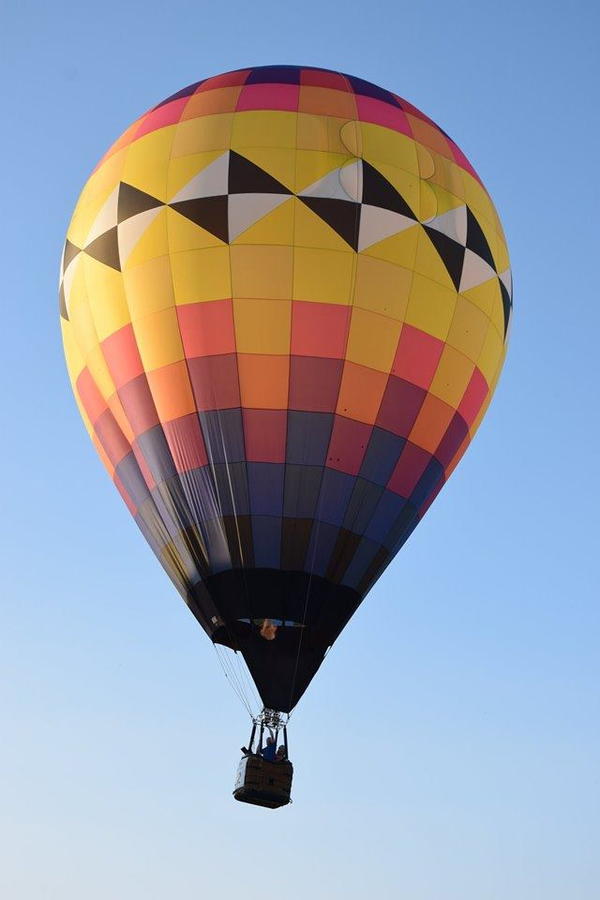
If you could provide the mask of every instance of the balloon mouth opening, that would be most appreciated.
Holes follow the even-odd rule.
[[[264,617],[262,618],[238,618],[236,621],[246,624],[257,626],[261,628],[269,624],[276,627],[282,627],[305,628],[306,626],[302,623],[291,620],[285,620],[268,617]]]

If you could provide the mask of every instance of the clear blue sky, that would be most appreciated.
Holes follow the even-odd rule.
[[[600,894],[598,507],[598,341],[600,314],[598,283],[598,7],[594,2],[413,3],[261,3],[121,2],[48,4],[23,0],[3,12],[3,212],[2,419],[0,691],[0,893],[11,900],[182,900],[274,897],[409,900],[595,900]],[[398,92],[432,116],[467,152],[496,202],[507,233],[515,277],[515,316],[508,362],[492,407],[470,451],[426,518],[345,631],[292,719],[292,748],[297,770],[293,806],[274,813],[234,803],[230,795],[240,745],[248,738],[245,713],[223,678],[213,649],[159,568],[96,457],[73,402],[62,358],[56,293],[61,244],[77,195],[101,153],[141,111],[190,82],[229,69],[275,62],[324,66],[356,74]]]

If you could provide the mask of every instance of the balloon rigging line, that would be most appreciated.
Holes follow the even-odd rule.
[[[246,696],[242,690],[235,671],[231,665],[231,661],[225,656],[225,651],[219,648],[217,644],[213,644],[218,659],[220,663],[225,676],[239,700],[245,708],[251,718],[253,714],[252,709]]]

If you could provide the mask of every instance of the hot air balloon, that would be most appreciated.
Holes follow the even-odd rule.
[[[264,706],[257,754],[251,740],[245,760],[260,769],[263,729],[282,727],[355,610],[422,518],[466,450],[487,409],[503,365],[512,310],[512,285],[505,237],[493,203],[465,155],[446,133],[405,99],[359,78],[313,67],[269,66],[232,71],[188,86],[142,115],[108,150],[85,185],[68,230],[60,275],[60,314],[67,364],[79,410],[105,467],[163,568],[212,642],[243,656]],[[255,785],[254,802],[266,795]]]

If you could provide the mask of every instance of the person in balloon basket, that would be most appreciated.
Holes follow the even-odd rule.
[[[276,761],[277,752],[275,737],[272,735],[267,738],[265,746],[259,751],[261,756],[267,761],[272,762]]]

